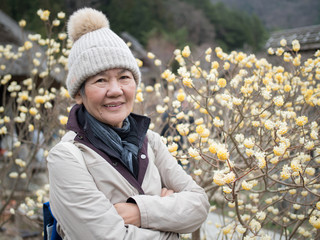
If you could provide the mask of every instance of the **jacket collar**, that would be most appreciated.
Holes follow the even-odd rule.
[[[112,158],[92,145],[86,136],[85,132],[82,128],[77,119],[77,111],[83,106],[76,104],[72,108],[69,114],[68,121],[66,126],[67,130],[73,131],[77,133],[74,140],[83,144],[87,146],[96,152],[114,167],[126,180],[138,190],[140,194],[145,194],[141,186],[149,163],[148,152],[147,154],[148,145],[148,141],[147,137],[141,136],[143,144],[139,150],[138,155],[139,170],[137,179],[131,174],[127,168],[123,165],[119,159]],[[147,117],[131,113],[131,115],[137,122],[137,126],[139,130],[138,133],[144,135],[146,131],[141,131],[142,129],[147,130],[151,120]]]

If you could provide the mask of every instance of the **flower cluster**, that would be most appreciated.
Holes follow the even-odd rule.
[[[144,113],[150,115],[157,126],[156,130],[163,133],[170,152],[185,168],[193,174],[195,180],[206,189],[209,196],[219,206],[228,205],[231,209],[228,215],[232,220],[224,226],[220,226],[222,234],[233,239],[234,234],[243,235],[245,239],[272,239],[263,231],[271,224],[277,224],[279,230],[288,236],[314,237],[320,221],[315,205],[320,199],[320,187],[318,170],[320,162],[319,119],[320,93],[320,50],[304,62],[299,50],[301,45],[294,39],[291,49],[283,39],[280,45],[287,48],[268,49],[270,56],[258,59],[255,55],[238,52],[225,53],[221,48],[207,49],[202,59],[194,59],[189,46],[174,51],[174,58],[179,66],[176,71],[169,67],[161,70],[162,82],[148,88],[141,87],[149,104],[154,104],[155,112]],[[274,58],[283,59],[283,65],[278,66],[271,64]],[[162,101],[157,100],[151,101],[150,90],[155,91],[154,97],[162,96]],[[207,185],[211,178],[212,185]]]
[[[43,201],[47,200],[48,189],[34,192],[35,199],[31,196],[25,199],[25,203],[19,205],[20,199],[16,199],[16,191],[28,192],[32,190],[29,183],[33,183],[34,172],[46,166],[44,159],[48,155],[48,151],[64,132],[68,111],[67,107],[70,106],[70,97],[62,82],[67,74],[67,59],[72,43],[66,39],[66,34],[56,28],[62,24],[65,14],[61,11],[54,20],[50,20],[50,12],[46,10],[38,10],[38,14],[41,20],[46,22],[50,38],[43,37],[39,34],[28,34],[21,30],[25,40],[21,46],[9,45],[0,45],[0,82],[2,91],[0,109],[0,134],[1,142],[0,173],[1,177],[0,182],[0,216],[4,213],[8,204],[13,201],[17,202],[16,207],[10,210],[10,214],[22,213],[29,217],[33,216],[37,209],[41,215]],[[15,75],[15,67],[24,62],[30,71],[25,73],[24,78]],[[18,25],[23,29],[27,24],[26,20],[21,20]],[[0,217],[0,224],[2,226],[4,218]],[[59,32],[54,32],[55,28]]]

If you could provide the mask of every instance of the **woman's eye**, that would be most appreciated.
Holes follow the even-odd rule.
[[[104,79],[101,78],[99,79],[96,80],[97,83],[104,82]]]
[[[124,75],[119,78],[121,79],[129,79],[130,77],[126,75]]]

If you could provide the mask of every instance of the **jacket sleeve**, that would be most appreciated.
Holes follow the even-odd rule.
[[[206,219],[208,214],[209,204],[207,196],[205,192],[183,169],[177,162],[175,158],[171,155],[166,146],[161,140],[160,135],[154,132],[149,131],[148,139],[155,156],[155,164],[157,167],[160,174],[163,186],[174,191],[175,193],[167,197],[144,195],[132,196],[140,210],[142,227],[164,231],[170,231],[180,233],[189,233],[197,230]]]
[[[86,168],[74,156],[66,146],[62,142],[57,145],[51,150],[47,159],[47,164],[49,172],[50,190],[50,203],[53,214],[57,220],[62,231],[63,239],[97,239],[101,240],[116,239],[178,239],[177,234],[166,232],[156,231],[148,229],[138,228],[132,225],[125,225],[123,220],[116,210],[113,205],[105,196],[102,192],[98,190],[92,177]]]

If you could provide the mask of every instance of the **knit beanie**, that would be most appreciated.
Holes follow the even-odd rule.
[[[142,77],[136,60],[126,43],[116,34],[110,29],[107,17],[101,12],[91,8],[82,8],[73,13],[69,19],[67,28],[69,37],[73,42],[68,59],[68,73],[66,82],[67,88],[71,97],[74,98],[81,86],[86,80],[88,78],[106,70],[117,68],[123,68],[131,71],[138,86]]]

